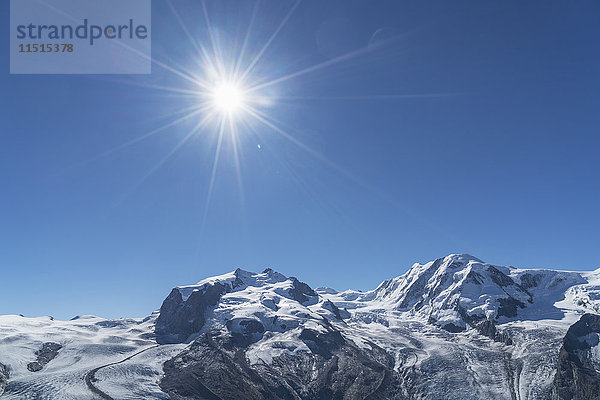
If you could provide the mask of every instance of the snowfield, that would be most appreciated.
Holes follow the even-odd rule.
[[[388,377],[368,390],[377,390],[381,398],[432,399],[551,399],[558,358],[567,331],[585,313],[600,314],[600,269],[592,272],[573,272],[493,266],[469,255],[455,254],[427,263],[414,265],[406,274],[382,282],[376,289],[366,292],[320,288],[313,291],[308,285],[267,268],[262,274],[239,270],[173,289],[161,309],[145,318],[112,320],[85,315],[66,322],[43,317],[0,316],[0,364],[8,368],[8,382],[3,394],[0,380],[1,399],[170,399],[202,399],[200,394],[182,396],[177,393],[217,393],[230,382],[250,382],[255,374],[290,380],[285,389],[299,398],[310,399],[318,388],[298,383],[307,378],[303,370],[313,368],[314,380],[334,379],[318,375],[332,357],[363,360],[376,377],[380,362]],[[600,334],[592,329],[576,339],[582,345],[578,352],[595,371],[600,374]],[[332,382],[322,382],[350,398],[365,398],[360,390]],[[221,364],[232,376],[230,381],[202,380]],[[199,379],[195,392],[181,389],[191,379]],[[342,379],[357,379],[350,370]],[[211,366],[210,356],[220,358]],[[257,385],[270,385],[270,379]],[[169,360],[168,373],[163,365]],[[258,398],[248,392],[247,398]]]
[[[57,321],[49,317],[29,318],[8,315],[0,317],[0,362],[9,368],[10,377],[2,399],[34,400],[57,399],[72,400],[97,399],[86,385],[85,376],[92,369],[121,360],[145,348],[156,344],[152,338],[155,315],[142,319],[109,320],[93,316],[82,316],[70,321]],[[105,379],[111,372],[102,370],[99,387],[110,386],[108,393],[113,393],[115,398],[133,398],[163,399],[168,398],[158,388],[158,380],[162,370],[162,363],[173,356],[173,352],[181,351],[182,345],[171,345],[139,358],[131,361],[130,365],[121,367],[121,372],[111,374],[113,378],[108,386]],[[27,369],[27,364],[36,360],[35,352],[48,342],[59,343],[62,347],[57,356],[52,360],[39,372],[32,372]],[[141,388],[133,388],[131,383],[126,381],[131,378]],[[133,397],[123,394],[128,392],[132,393]]]

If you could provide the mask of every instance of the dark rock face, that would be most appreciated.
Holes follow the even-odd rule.
[[[223,294],[230,290],[229,286],[218,283],[212,285],[208,285],[200,290],[195,291],[184,301],[180,291],[175,287],[164,301],[161,307],[159,316],[156,322],[155,331],[158,343],[164,344],[171,343],[184,343],[191,335],[200,331],[204,325],[205,321],[205,313],[207,309],[215,306]]]
[[[458,307],[458,311],[464,321],[470,326],[476,330],[482,335],[488,337],[493,340],[508,345],[512,345],[513,343],[512,338],[507,333],[499,332],[494,321],[483,317],[467,315],[464,309]],[[452,324],[447,324],[442,328],[452,333],[462,332],[466,329],[456,326]],[[435,323],[435,321],[430,321],[430,323]],[[448,325],[452,325],[449,328]]]
[[[465,328],[458,326],[452,323],[448,323],[443,326],[442,325],[442,329],[452,333],[457,333],[465,331]]]
[[[324,333],[316,331],[312,329],[303,329],[299,337],[309,348],[313,354],[317,354],[328,360],[333,356],[333,351],[338,350],[345,342],[341,334],[336,330],[331,329]]]
[[[60,349],[62,349],[62,345],[52,342],[45,342],[40,349],[35,352],[36,360],[27,364],[27,369],[32,372],[37,372],[43,369],[45,365],[51,361],[57,356]]]
[[[292,287],[289,291],[290,296],[295,300],[302,304],[308,301],[310,297],[316,297],[317,295],[310,286],[305,283],[300,281],[292,276]]]
[[[499,286],[502,287],[510,286],[515,284],[513,280],[508,276],[503,273],[495,267],[494,266],[490,266],[486,269],[490,274],[491,279]]]
[[[600,360],[597,352],[595,357],[591,349],[599,345],[600,333],[600,315],[590,314],[584,314],[579,321],[572,325],[565,336],[559,356],[553,390],[553,398],[561,400],[600,400]]]
[[[512,345],[513,343],[512,338],[508,334],[500,332],[497,329],[494,322],[489,320],[484,320],[475,326],[477,331],[484,336],[488,337],[495,341],[503,343],[507,345]]]
[[[324,305],[325,308],[330,310],[334,314],[337,319],[341,321],[345,319],[350,318],[350,313],[346,310],[340,310],[335,304],[328,300],[327,300]]]
[[[510,296],[506,298],[502,298],[498,299],[500,306],[498,309],[497,314],[499,316],[503,316],[511,318],[517,316],[518,308],[525,308],[525,304],[522,302]]]
[[[8,381],[9,376],[9,372],[7,367],[4,365],[0,363],[0,396],[3,393]]]
[[[483,283],[484,278],[481,274],[474,271],[470,271],[467,276],[467,282],[475,284],[480,285]]]
[[[235,318],[227,321],[226,326],[232,337],[232,341],[239,346],[247,346],[258,341],[262,338],[265,331],[265,328],[261,322],[255,319],[243,318]]]
[[[536,274],[526,273],[521,276],[521,286],[526,289],[537,287],[541,281],[543,277],[541,274]]]
[[[372,343],[372,349],[364,351],[348,341],[334,327],[328,327],[326,333],[304,328],[299,337],[312,351],[302,351],[294,355],[284,354],[274,358],[272,364],[249,365],[245,355],[245,348],[239,346],[233,338],[220,332],[210,332],[201,336],[186,350],[164,365],[165,376],[160,383],[161,388],[174,400],[208,399],[212,400],[243,399],[251,400],[276,399],[387,399],[391,398],[400,399],[396,390],[397,382],[393,375],[393,358]]]

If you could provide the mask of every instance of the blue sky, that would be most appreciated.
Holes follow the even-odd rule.
[[[317,286],[370,290],[383,280],[404,273],[410,265],[452,253],[467,252],[493,264],[590,270],[600,267],[598,255],[600,208],[599,162],[600,4],[594,1],[563,2],[393,1],[302,1],[255,67],[254,78],[267,81],[325,63],[322,67],[269,87],[266,94],[274,101],[262,111],[280,122],[282,129],[306,149],[254,120],[238,131],[241,191],[231,145],[223,147],[208,208],[206,204],[216,146],[214,127],[192,137],[159,167],[155,168],[196,123],[191,119],[132,145],[97,157],[172,120],[173,113],[190,106],[190,98],[150,87],[156,85],[190,89],[190,83],[155,65],[150,76],[9,75],[8,28],[1,43],[0,106],[0,264],[2,269],[0,314],[52,315],[61,319],[87,313],[110,317],[143,316],[158,308],[173,286],[190,283],[240,267],[258,272],[268,266]],[[198,54],[164,1],[153,2],[153,57],[202,73]],[[206,2],[212,27],[226,50],[234,53],[246,30],[254,2]],[[262,47],[294,2],[264,0],[259,6],[246,61]],[[199,1],[172,1],[199,44],[209,41]],[[1,2],[1,12],[7,28],[10,2]]]

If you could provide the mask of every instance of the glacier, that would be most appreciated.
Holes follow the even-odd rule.
[[[46,317],[0,316],[0,399],[11,399],[365,399],[600,399],[600,270],[584,272],[518,268],[492,265],[468,254],[452,254],[423,264],[415,263],[405,274],[383,281],[378,287],[368,292],[315,288],[268,268],[258,274],[240,269],[223,275],[206,278],[195,284],[174,287],[159,309],[147,317],[111,320],[93,316],[81,316],[65,322]]]

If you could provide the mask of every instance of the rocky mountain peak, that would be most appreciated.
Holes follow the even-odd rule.
[[[175,287],[163,303],[160,311],[146,318],[110,320],[85,315],[70,321],[56,321],[50,318],[1,317],[0,329],[6,340],[0,342],[0,394],[8,399],[22,399],[25,387],[30,398],[66,398],[88,386],[90,399],[101,390],[111,398],[160,398],[195,399],[199,398],[296,399],[365,398],[480,399],[600,399],[600,315],[600,276],[598,272],[574,272],[495,266],[467,254],[452,254],[427,263],[416,264],[404,275],[384,281],[378,288],[367,292],[322,288],[315,290],[295,277],[287,277],[269,268],[257,273],[239,269],[191,285]],[[55,393],[55,381],[67,389]],[[483,335],[506,345],[498,345],[480,336]],[[72,376],[87,376],[85,382]]]
[[[194,285],[176,287],[162,304],[156,324],[155,332],[159,340],[166,343],[177,343],[190,341],[195,335],[208,330],[226,330],[239,343],[251,343],[258,340],[267,332],[283,332],[300,326],[310,319],[320,325],[324,317],[339,321],[347,314],[339,310],[334,304],[323,298],[308,285],[294,277],[287,277],[269,268],[260,273],[249,272],[239,268],[229,273],[205,279]]]
[[[517,318],[533,304],[536,298],[543,298],[549,294],[563,291],[583,279],[578,274],[545,270],[526,270],[489,264],[469,254],[452,254],[423,264],[415,263],[404,275],[384,281],[375,290],[364,293],[349,291],[339,293],[320,291],[322,295],[332,298],[336,304],[352,309],[377,309],[410,314],[419,317],[423,320],[453,332],[458,332],[474,326],[489,336],[496,337],[495,324]],[[544,313],[551,315],[559,310],[549,305],[544,309]]]
[[[516,316],[519,310],[533,302],[533,296],[512,276],[514,268],[494,266],[468,254],[453,254],[425,264],[416,264],[404,275],[389,281],[387,285],[377,289],[382,293],[378,297],[384,301],[392,303],[396,310],[407,310],[424,315],[431,322],[451,331],[459,331],[484,321],[497,321],[501,318],[511,318]]]

